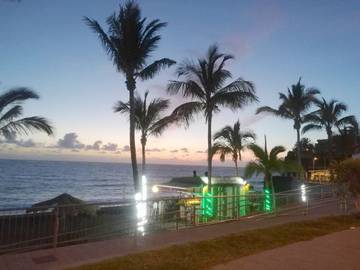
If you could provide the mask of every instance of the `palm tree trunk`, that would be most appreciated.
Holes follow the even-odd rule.
[[[211,191],[211,186],[212,168],[212,114],[211,111],[208,115],[208,153],[208,189],[210,193]]]
[[[300,138],[300,128],[298,128],[296,129],[297,133],[297,160],[299,167],[300,169],[302,165],[301,158],[301,153]]]
[[[234,160],[236,172],[236,177],[239,177],[239,173],[237,160]]]
[[[146,171],[146,150],[145,152],[146,146],[146,137],[143,133],[142,136],[141,140],[142,150],[142,175],[145,175]]]
[[[329,164],[330,164],[334,157],[333,148],[333,138],[331,129],[327,129],[328,140],[328,144],[329,158]]]
[[[272,195],[272,210],[276,212],[276,197],[274,183],[272,177],[272,175],[270,175],[270,183],[272,192],[271,197]]]
[[[126,84],[129,92],[129,96],[130,118],[130,130],[129,135],[131,160],[133,175],[133,177],[135,192],[139,192],[139,182],[138,171],[136,153],[135,132],[135,114],[134,101],[134,97],[136,85],[134,78],[130,75],[128,75],[127,78]]]

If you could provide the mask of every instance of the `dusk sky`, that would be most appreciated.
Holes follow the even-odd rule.
[[[168,23],[167,27],[161,31],[162,39],[152,58],[169,57],[179,62],[186,58],[194,58],[204,55],[209,45],[217,43],[224,52],[233,54],[236,58],[228,67],[232,72],[234,78],[240,77],[254,82],[260,102],[236,112],[224,109],[214,117],[213,131],[239,119],[243,128],[252,130],[258,135],[258,143],[263,144],[263,137],[266,133],[269,146],[282,145],[289,149],[294,145],[296,136],[291,122],[268,116],[254,116],[256,108],[263,105],[278,106],[278,91],[284,91],[301,77],[306,87],[318,87],[326,99],[334,98],[344,102],[349,106],[349,112],[360,118],[360,49],[360,1],[220,1],[186,1],[164,0],[160,1],[138,1],[142,9],[143,15],[151,19],[157,18]],[[119,1],[83,0],[64,0],[60,1],[38,0],[7,1],[0,0],[0,88],[2,92],[15,86],[29,86],[41,96],[41,100],[26,102],[25,111],[26,116],[39,115],[49,118],[57,130],[52,138],[38,133],[1,144],[0,157],[9,158],[104,161],[129,162],[128,141],[128,121],[124,116],[113,113],[112,108],[117,100],[127,101],[128,95],[122,74],[118,73],[107,56],[97,37],[83,22],[83,16],[97,19],[106,30],[105,20],[110,14],[119,9]],[[158,138],[150,138],[148,144],[148,163],[205,164],[207,131],[204,119],[200,114],[188,128],[173,126]],[[167,96],[165,89],[168,81],[176,78],[173,66],[153,79],[136,85],[138,92],[142,94],[148,89],[151,97],[167,97],[171,99],[172,108],[184,101],[180,96]],[[325,137],[325,132],[312,132],[305,135],[313,141]],[[245,160],[249,159],[250,155],[245,155]]]

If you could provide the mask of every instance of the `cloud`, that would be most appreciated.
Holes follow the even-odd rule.
[[[172,153],[176,153],[180,151],[176,149],[169,152],[171,152]]]
[[[207,150],[201,151],[203,150],[199,150],[195,152],[198,153],[207,153]]]
[[[0,143],[11,144],[15,145],[19,147],[29,148],[38,146],[39,144],[34,142],[32,139],[24,140],[23,139],[19,140],[17,138],[16,132],[11,132],[8,134],[6,134],[5,139],[6,140],[0,141]]]
[[[129,145],[125,145],[124,147],[123,145],[122,151],[125,152],[129,152],[130,150],[130,149]]]
[[[164,150],[157,148],[149,148],[151,149],[146,149],[146,152],[161,152]]]
[[[59,148],[66,149],[82,149],[86,146],[77,140],[78,136],[77,134],[72,132],[73,133],[68,133],[64,135],[63,139],[59,139],[57,143],[57,147]]]
[[[182,148],[179,150],[185,153],[188,153],[189,152],[188,148],[184,148],[186,147]]]
[[[100,148],[105,151],[107,151],[116,152],[118,149],[118,145],[114,143],[106,143],[108,144],[102,146],[104,147]]]
[[[86,145],[85,151],[86,150],[90,150],[99,151],[101,148],[102,141],[100,140],[95,141],[92,145]]]
[[[17,141],[16,145],[18,145],[18,146],[27,148],[36,147],[38,144],[33,141],[32,139],[27,139],[29,140],[23,140]]]

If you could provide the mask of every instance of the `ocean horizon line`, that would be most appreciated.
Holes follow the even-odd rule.
[[[114,164],[127,165],[131,165],[131,163],[129,162],[125,162],[105,161],[98,161],[78,160],[68,160],[48,159],[34,159],[28,158],[30,159],[24,158],[6,158],[0,157],[0,162],[1,160],[20,161],[33,161],[54,162],[75,163],[89,163],[100,164],[98,163],[105,164]],[[160,163],[147,163],[147,166],[153,166],[151,165],[160,166],[168,166],[189,167],[187,166],[202,167],[207,168],[206,164],[203,165],[199,164],[188,164],[186,163],[180,164]],[[211,166],[214,168],[214,167],[219,168],[234,168],[234,166],[224,164],[223,166],[215,165]],[[240,165],[239,168],[244,168],[245,166]],[[139,163],[138,166],[141,167],[141,163]]]

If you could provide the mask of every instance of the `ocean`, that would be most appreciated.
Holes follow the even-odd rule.
[[[133,193],[133,186],[131,165],[123,163],[78,162],[58,161],[9,160],[0,160],[0,209],[27,207],[35,203],[52,198],[66,192],[78,198],[88,201],[111,201],[132,199]],[[147,176],[149,185],[164,183],[174,177],[191,176],[195,169],[199,175],[203,175],[207,170],[206,166],[178,165],[163,165],[147,164]],[[229,176],[234,175],[234,168],[230,167],[213,167],[213,174],[216,176]],[[256,189],[256,185],[261,186],[259,180],[251,179]]]

